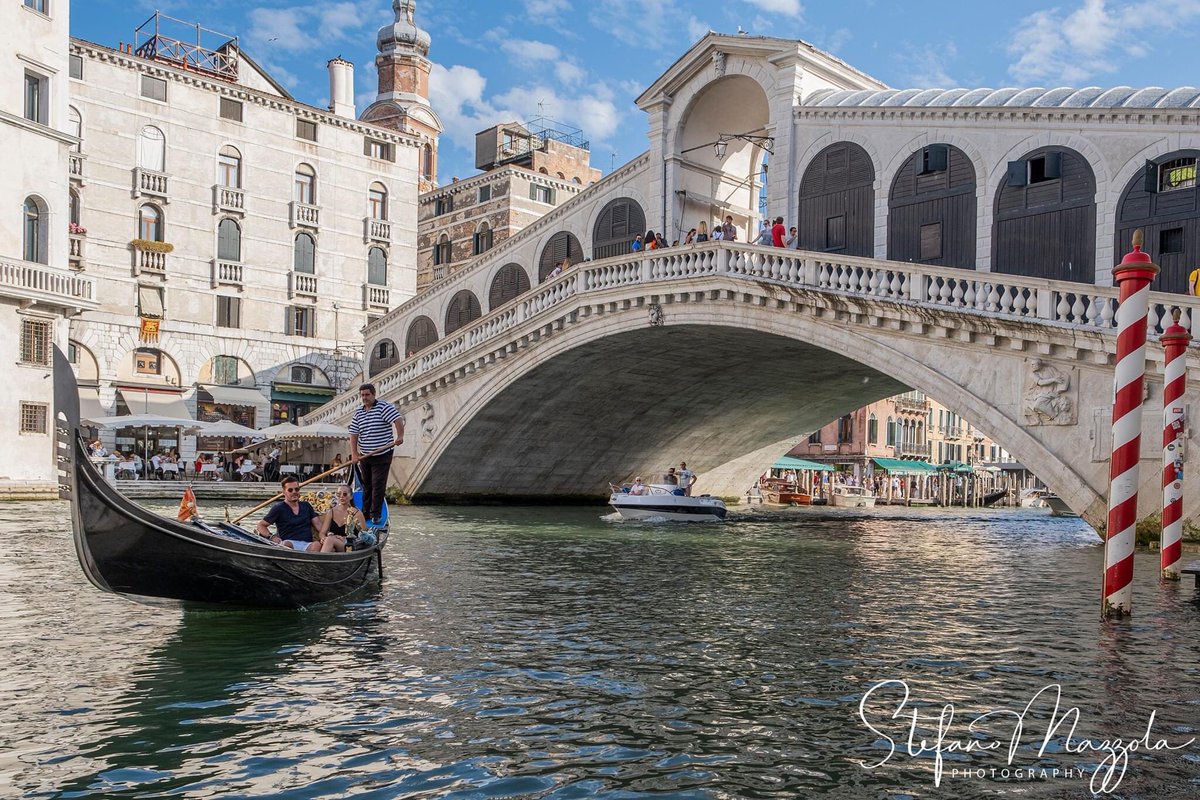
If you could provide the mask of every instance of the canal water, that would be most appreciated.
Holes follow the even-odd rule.
[[[1034,512],[908,510],[755,512],[722,524],[621,523],[595,508],[404,508],[395,513],[383,587],[357,600],[307,612],[195,613],[137,605],[91,588],[75,563],[64,505],[0,503],[0,797],[733,798],[1084,797],[1102,755],[1083,745],[1141,738],[1112,797],[1195,797],[1200,787],[1200,699],[1200,592],[1190,584],[1160,587],[1154,554],[1138,553],[1133,621],[1109,626],[1098,621],[1102,547],[1087,525]],[[936,758],[937,717],[949,705],[955,713]],[[909,754],[913,709],[926,752]]]

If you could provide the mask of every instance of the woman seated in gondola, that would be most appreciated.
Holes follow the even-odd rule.
[[[354,505],[352,490],[348,484],[340,484],[336,491],[336,503],[321,517],[317,537],[321,544],[320,552],[324,553],[345,551],[347,537],[366,529],[366,521],[362,511]]]

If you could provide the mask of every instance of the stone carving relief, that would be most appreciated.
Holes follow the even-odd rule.
[[[421,408],[420,430],[423,442],[431,442],[437,431],[437,425],[435,421],[435,413],[434,408],[431,402],[425,402]]]
[[[664,322],[664,314],[661,305],[657,304],[652,304],[649,309],[649,324],[652,326],[661,326]]]
[[[1022,408],[1026,423],[1030,425],[1074,425],[1077,421],[1077,376],[1075,370],[1062,370],[1045,359],[1035,358],[1028,362],[1028,373],[1023,387]]]
[[[723,77],[726,73],[726,64],[727,54],[717,51],[712,54],[712,61],[715,73],[717,77]]]

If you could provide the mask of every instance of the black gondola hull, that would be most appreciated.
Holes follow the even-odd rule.
[[[186,606],[240,608],[300,608],[347,597],[382,579],[381,553],[387,537],[385,532],[374,547],[338,554],[305,553],[265,543],[239,541],[155,514],[133,503],[109,484],[91,463],[76,429],[78,400],[58,391],[65,365],[72,394],[76,390],[69,365],[57,363],[62,353],[56,353],[56,402],[60,493],[72,503],[73,536],[79,561],[89,581],[103,590],[133,597],[176,601]]]

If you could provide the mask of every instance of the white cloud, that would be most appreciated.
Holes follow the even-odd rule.
[[[560,61],[555,66],[555,75],[561,83],[567,86],[575,86],[581,84],[586,76],[585,71],[575,63],[568,61]]]
[[[255,43],[288,51],[298,51],[307,49],[312,45],[301,26],[306,16],[306,11],[301,8],[279,9],[259,9],[250,10],[249,17],[251,28],[248,39]]]
[[[569,0],[524,0],[524,4],[527,12],[530,16],[539,17],[544,17],[553,16],[559,13],[570,9],[570,5]]]
[[[911,49],[901,55],[904,65],[903,73],[908,85],[913,88],[956,88],[962,84],[948,74],[945,61],[954,59],[958,54],[953,41],[942,45],[928,45],[919,49]]]
[[[689,39],[694,43],[700,40],[710,32],[711,28],[709,24],[693,16],[687,18],[686,28]]]
[[[556,46],[541,41],[513,39],[504,39],[500,48],[515,60],[527,65],[542,61],[551,61],[561,58],[561,53]]]
[[[480,130],[504,121],[523,121],[541,114],[580,129],[595,143],[612,136],[619,127],[621,116],[609,90],[601,85],[585,93],[576,95],[564,93],[550,86],[538,83],[513,88],[492,98],[486,95],[487,79],[474,68],[457,65],[447,68],[435,62],[430,79],[430,102],[446,127],[444,135],[454,146],[473,151],[474,135]]]
[[[365,9],[353,2],[338,2],[321,8],[319,12],[321,32],[331,38],[338,39],[346,37],[349,33],[363,26],[366,21]]]
[[[1180,31],[1200,17],[1200,0],[1143,0],[1112,5],[1106,0],[1083,0],[1082,4],[1070,12],[1057,8],[1034,12],[1019,23],[1006,50],[1015,60],[1009,65],[1009,73],[1020,82],[1079,85],[1098,76],[1114,72],[1122,65],[1122,61],[1147,55],[1151,50],[1144,44],[1165,30]]]
[[[800,0],[744,0],[749,4],[757,7],[767,12],[796,17],[800,17],[803,11],[803,7]]]

